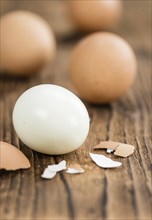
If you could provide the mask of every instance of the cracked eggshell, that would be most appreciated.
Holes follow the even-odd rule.
[[[51,179],[55,177],[56,176],[56,172],[54,171],[48,170],[50,169],[46,168],[45,169],[42,175],[41,176],[42,178],[47,179]]]
[[[53,172],[58,172],[66,169],[66,161],[64,160],[62,161],[58,164],[48,165],[48,168],[47,169]]]
[[[0,22],[1,30],[0,34],[1,42],[0,52],[1,56],[1,62],[0,67],[1,71],[14,75],[27,75],[36,73],[42,69],[46,64],[53,60],[55,54],[56,48],[56,44],[54,34],[52,30],[45,20],[39,16],[33,13],[26,11],[13,11],[2,16]]]
[[[116,149],[114,153],[114,155],[123,157],[127,157],[134,153],[134,151],[135,147],[131,145],[127,144],[123,144],[121,143]]]
[[[94,146],[93,150],[94,149],[107,149],[107,151],[105,152],[110,153],[114,152],[114,155],[123,157],[127,157],[131,155],[132,154],[133,154],[135,147],[133,145],[121,143],[120,142],[108,141],[102,141],[104,142],[100,142],[98,145]]]
[[[30,163],[26,156],[17,148],[10,144],[5,142],[0,141],[0,169],[11,170],[26,169],[30,167]]]
[[[79,96],[88,102],[97,104],[108,103],[115,100],[124,94],[130,88],[134,81],[136,76],[137,69],[136,58],[134,52],[130,46],[125,40],[118,36],[114,34],[106,32],[97,32],[86,37],[80,41],[73,51],[71,57],[69,64],[69,76],[73,85],[77,91]]]
[[[111,149],[108,148],[106,152],[110,154],[111,153],[115,150]]]
[[[118,146],[120,143],[119,142],[109,141],[101,141],[98,145],[94,146],[93,150],[94,149],[109,149],[114,151]]]
[[[95,163],[100,167],[105,168],[113,168],[121,166],[123,164],[120,162],[114,161],[111,159],[103,155],[96,154],[90,153],[90,156]]]
[[[66,172],[66,173],[71,174],[77,174],[84,173],[84,169],[82,169],[82,167],[78,164],[70,164],[72,165],[68,166],[68,168]]]

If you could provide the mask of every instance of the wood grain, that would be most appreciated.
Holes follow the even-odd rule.
[[[14,131],[11,117],[14,104],[17,99],[22,92],[34,85],[42,83],[54,83],[72,89],[71,85],[67,76],[69,56],[74,46],[85,34],[76,32],[67,16],[65,5],[67,1],[45,1],[33,0],[27,1],[1,0],[1,15],[9,11],[21,9],[30,10],[39,14],[45,18],[54,29],[58,40],[58,53],[55,62],[47,67],[37,75],[30,78],[24,79],[11,78],[4,75],[0,75],[0,92],[1,98],[0,102],[1,118],[0,122],[1,130],[1,139],[15,145],[23,151],[30,160],[32,166],[31,169],[12,172],[1,171],[1,182],[0,186],[1,198],[1,219],[17,220],[44,219],[50,220],[61,219],[84,219],[131,220],[149,220],[152,218],[151,199],[152,184],[151,173],[151,146],[152,131],[151,124],[152,119],[151,108],[152,104],[151,65],[151,0],[142,0],[124,1],[124,15],[120,26],[113,31],[126,39],[132,46],[137,56],[138,64],[138,75],[135,83],[131,90],[124,96],[117,101],[107,105],[97,106],[86,103],[91,119],[91,126],[89,135],[83,146],[76,151],[66,155],[56,156],[42,155],[31,150],[19,141]],[[93,146],[101,141],[108,140],[118,141],[131,144],[135,146],[135,152],[130,158],[121,158],[117,157],[117,160],[122,162],[123,166],[118,169],[102,169],[96,166],[91,160],[89,156],[89,152],[93,152]],[[72,161],[78,163],[85,169],[85,173],[80,175],[69,175],[64,172],[60,173],[52,181],[40,179],[40,176],[46,166],[53,163],[63,160],[64,158],[69,165]]]

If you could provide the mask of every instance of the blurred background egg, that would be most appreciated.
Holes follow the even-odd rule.
[[[76,26],[83,30],[88,31],[97,31],[113,27],[119,22],[121,16],[122,10],[122,2],[119,0],[87,0],[83,1],[81,0],[78,0],[74,1],[68,1],[67,7],[68,5],[69,14]]]
[[[26,11],[15,11],[4,15],[3,15],[0,21],[1,31],[0,35],[1,45],[0,51],[1,57],[1,61],[0,68],[1,72],[9,73],[15,75],[26,75],[33,74],[37,72],[54,58],[56,48],[56,44],[55,39],[53,32],[47,23],[39,16],[33,13]]]
[[[125,93],[133,83],[136,75],[136,58],[134,53],[132,49],[127,42],[120,37],[114,34],[105,32],[99,32],[90,35],[79,42],[75,48],[72,54],[69,66],[69,73],[71,81],[81,97],[89,102],[96,103],[107,103],[112,101],[116,99]]]

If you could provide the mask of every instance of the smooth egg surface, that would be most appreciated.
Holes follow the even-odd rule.
[[[109,28],[113,27],[119,22],[122,12],[122,2],[119,0],[84,0],[86,1],[81,0],[77,0],[75,1],[68,1],[68,4],[69,14],[72,20],[76,25],[78,27],[83,30],[88,31],[98,31]]]
[[[132,49],[127,42],[120,37],[114,34],[105,32],[97,32],[86,37],[80,41],[73,51],[71,57],[69,64],[69,75],[72,82],[80,97],[92,103],[107,103],[112,101],[118,98],[126,92],[134,82],[137,70],[136,58],[134,53]]]
[[[9,13],[2,16],[0,22],[1,30],[0,34],[1,44],[0,50],[1,58],[0,70],[7,73],[14,75],[27,75],[36,73],[42,69],[46,64],[53,60],[54,56],[55,56],[56,46],[55,38],[52,30],[44,19],[37,15],[31,12],[25,11],[14,11]]]
[[[16,132],[21,140],[29,147],[34,150],[42,153],[51,154],[55,155],[68,153],[76,149],[82,145],[86,138],[88,134],[89,130],[89,116],[86,108],[78,97],[68,90],[62,87],[56,85],[50,84],[43,84],[31,88],[23,93],[19,98],[16,103],[13,112],[13,122]]]

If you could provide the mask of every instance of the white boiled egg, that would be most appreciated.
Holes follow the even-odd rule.
[[[89,130],[89,116],[86,108],[78,97],[68,90],[62,87],[56,85],[48,84],[43,84],[31,88],[26,91],[20,96],[15,105],[13,112],[13,121],[14,127],[18,136],[22,141],[26,145],[32,149],[39,152],[43,153],[56,155],[60,154],[64,154],[72,151],[76,149],[82,145],[86,138],[88,134]]]

